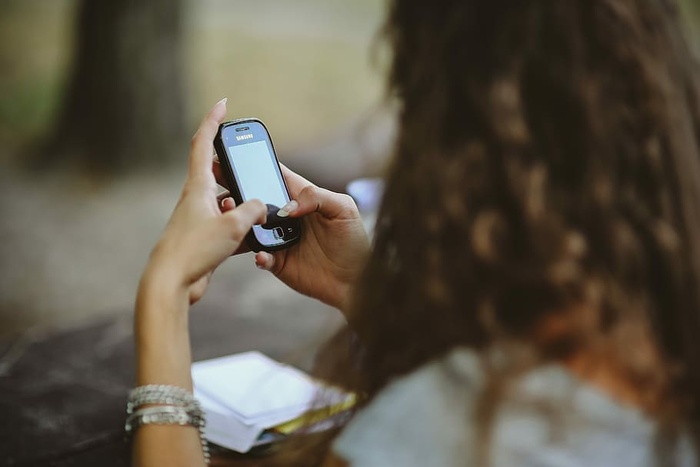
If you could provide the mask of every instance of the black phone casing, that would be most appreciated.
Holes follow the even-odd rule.
[[[214,147],[219,159],[231,195],[237,206],[244,202],[243,196],[234,176],[233,169],[223,137],[224,131],[229,127],[236,126],[242,124],[255,122],[260,124],[264,128],[267,135],[278,170],[279,170],[279,163],[269,131],[262,121],[256,118],[244,118],[222,123],[219,127],[214,142]],[[246,236],[246,242],[251,250],[255,252],[262,251],[272,252],[288,248],[299,242],[302,233],[301,231],[301,220],[288,218],[283,220],[275,216],[276,225],[271,225],[268,215],[268,222],[264,227],[269,228],[279,227],[287,234],[289,238],[285,237],[283,243],[275,245],[268,245],[260,242],[251,228]],[[283,175],[282,180],[285,192],[289,198],[289,192]]]

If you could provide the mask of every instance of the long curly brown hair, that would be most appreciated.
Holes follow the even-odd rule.
[[[388,88],[399,106],[399,132],[376,227],[373,251],[356,290],[350,325],[361,341],[359,354],[348,359],[334,345],[324,358],[334,370],[330,376],[371,400],[385,384],[460,345],[482,351],[500,342],[522,341],[534,350],[537,363],[562,358],[579,350],[602,345],[623,376],[643,389],[663,426],[684,428],[697,435],[700,418],[700,104],[694,64],[679,27],[675,2],[668,0],[438,0],[431,2],[391,0],[385,34],[393,52]],[[567,321],[566,331],[553,341],[534,339],[538,327],[552,318]],[[644,341],[653,345],[655,358],[640,358]],[[587,319],[576,319],[573,310],[585,307]]]

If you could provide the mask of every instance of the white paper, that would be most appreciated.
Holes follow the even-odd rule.
[[[232,415],[228,409],[202,394],[198,394],[197,397],[200,401],[204,409],[207,421],[204,433],[206,438],[210,441],[221,446],[243,453],[249,451],[264,430],[264,427],[251,424],[247,424],[243,421]]]
[[[202,404],[207,416],[207,426],[204,435],[212,442],[239,452],[247,452],[254,444],[264,430],[298,417],[311,407],[318,391],[323,387],[302,371],[275,361],[256,351],[244,353],[196,363],[192,365],[192,374],[195,388],[195,395]]]
[[[281,411],[303,410],[311,404],[318,388],[313,379],[298,369],[279,363],[256,351],[244,353],[196,363],[191,368],[196,391],[200,392],[238,414],[245,420],[257,420]]]

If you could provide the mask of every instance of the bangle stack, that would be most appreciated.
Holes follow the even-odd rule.
[[[167,385],[147,385],[135,388],[130,392],[127,404],[127,417],[125,428],[127,436],[131,436],[139,427],[147,424],[168,425],[190,425],[196,427],[199,432],[205,462],[209,465],[210,453],[204,434],[204,430],[206,423],[203,411],[200,404],[191,393],[179,387]]]

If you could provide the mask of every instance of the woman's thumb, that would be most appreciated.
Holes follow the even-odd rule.
[[[317,212],[327,218],[332,218],[341,217],[345,214],[349,215],[356,210],[354,202],[348,195],[336,193],[330,191],[313,185],[309,185],[302,189],[296,199],[289,202],[276,214],[280,217],[300,217],[313,212]]]

